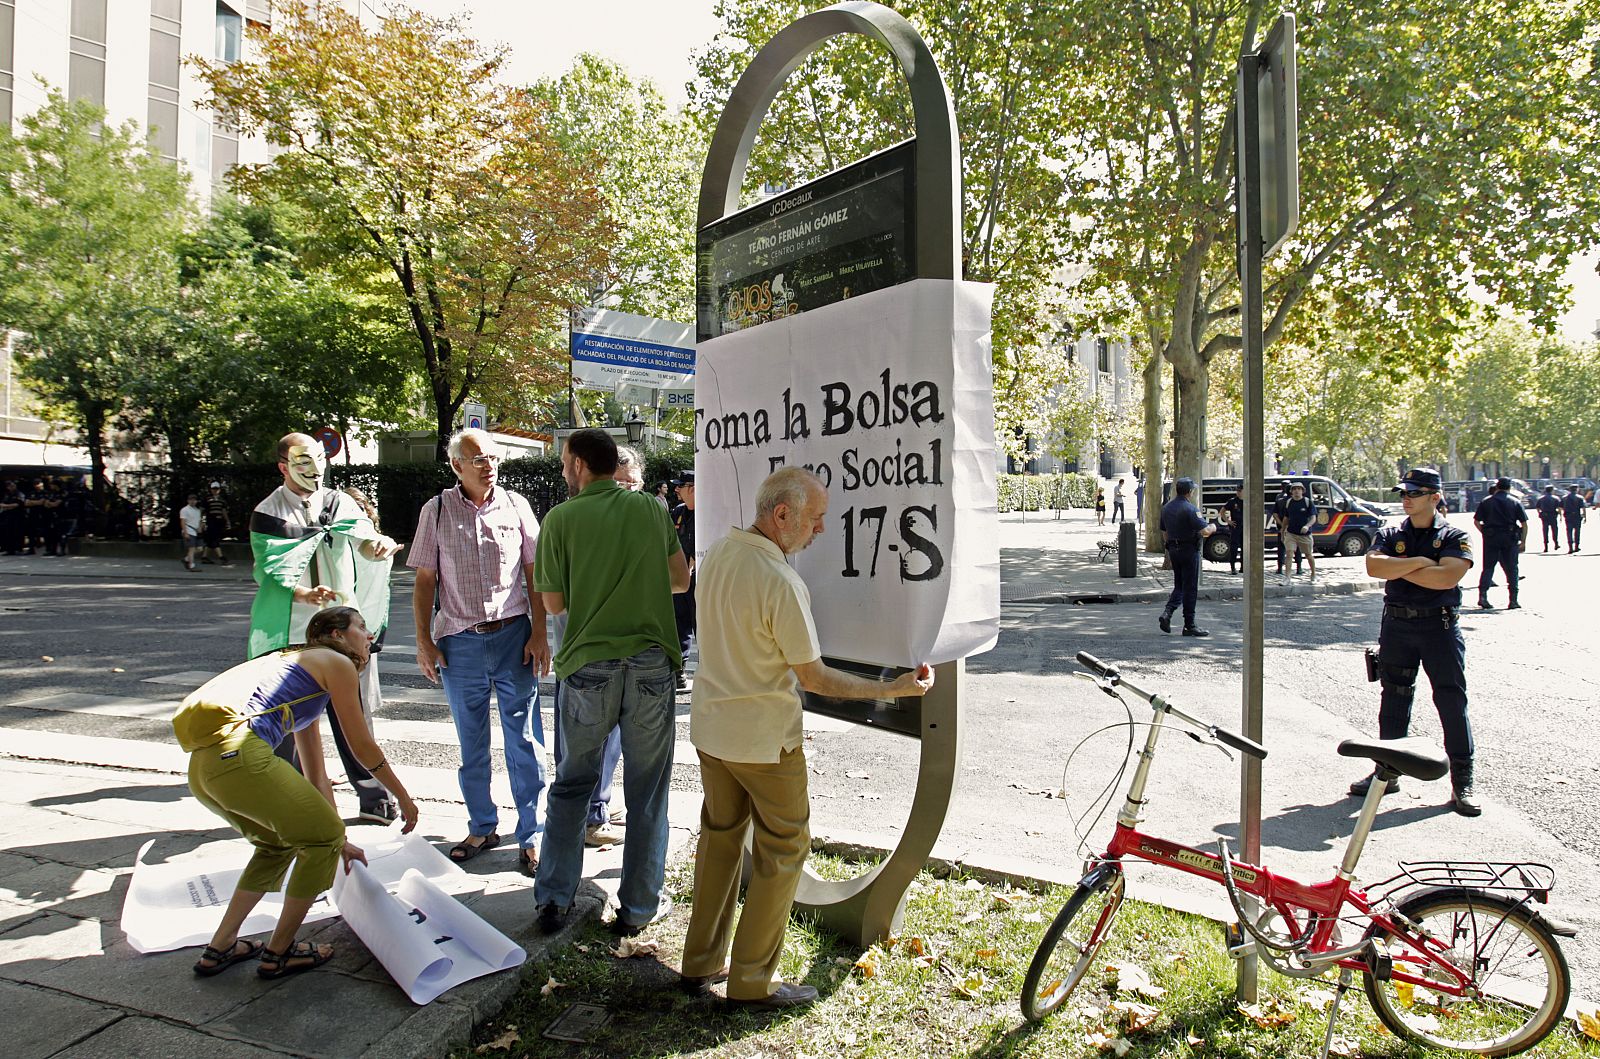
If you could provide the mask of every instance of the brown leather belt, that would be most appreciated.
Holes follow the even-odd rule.
[[[497,631],[518,619],[514,617],[504,619],[481,622],[471,626],[466,631],[481,634],[487,634]]]

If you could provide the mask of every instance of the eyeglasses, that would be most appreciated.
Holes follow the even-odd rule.
[[[471,458],[470,462],[473,467],[479,469],[497,467],[501,462],[503,457],[499,455],[492,455],[480,454]]]

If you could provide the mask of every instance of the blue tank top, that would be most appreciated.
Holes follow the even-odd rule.
[[[240,706],[240,712],[248,718],[248,728],[271,746],[276,747],[286,735],[302,730],[320,717],[328,707],[330,694],[290,655],[284,658],[281,668],[264,676],[249,697]]]

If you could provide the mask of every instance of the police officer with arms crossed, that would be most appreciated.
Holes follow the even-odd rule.
[[[1201,540],[1214,532],[1215,528],[1202,517],[1190,499],[1194,486],[1193,480],[1184,476],[1174,484],[1175,497],[1162,508],[1159,525],[1165,537],[1167,550],[1174,576],[1174,586],[1158,623],[1163,633],[1170,633],[1171,617],[1181,604],[1184,618],[1183,636],[1206,637],[1209,633],[1195,625],[1195,612],[1201,564]]]
[[[1505,574],[1509,597],[1508,609],[1520,609],[1518,598],[1519,583],[1518,562],[1520,553],[1525,549],[1528,525],[1526,514],[1521,504],[1510,496],[1511,480],[1506,477],[1499,477],[1493,492],[1482,500],[1474,513],[1474,522],[1483,537],[1483,558],[1479,586],[1478,606],[1483,609],[1494,609],[1486,596],[1497,564]]]
[[[1473,789],[1474,746],[1467,709],[1464,641],[1457,622],[1461,596],[1459,584],[1473,565],[1469,534],[1451,525],[1439,510],[1441,480],[1436,470],[1417,467],[1407,472],[1394,490],[1401,493],[1406,519],[1379,531],[1366,557],[1367,574],[1387,582],[1376,664],[1382,689],[1379,722],[1380,739],[1401,739],[1408,734],[1418,665],[1427,673],[1444,732],[1453,792],[1450,806],[1461,815],[1474,817],[1482,814]],[[1350,794],[1364,798],[1373,780],[1370,775],[1351,785]],[[1390,781],[1386,793],[1398,790],[1398,781]]]

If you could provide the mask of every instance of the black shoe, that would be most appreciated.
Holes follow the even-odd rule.
[[[1520,603],[1514,599],[1508,605],[1507,609],[1522,609]]]
[[[1158,624],[1162,632],[1170,635],[1171,627],[1171,617],[1170,613],[1163,613],[1158,620]]]
[[[1480,597],[1477,605],[1480,609],[1489,610],[1494,609],[1493,605],[1488,601],[1486,597]]]
[[[749,1006],[779,1009],[796,1007],[811,1004],[818,998],[818,991],[813,987],[802,984],[780,983],[773,992],[764,998],[748,1000],[730,998],[730,1003]]]
[[[712,995],[711,987],[715,984],[725,982],[729,976],[731,970],[727,965],[721,970],[714,974],[702,976],[688,976],[680,974],[679,989],[685,994],[695,997],[707,997]]]
[[[613,936],[621,938],[635,937],[642,932],[643,927],[629,923],[622,919],[619,915],[606,925],[608,930]]]
[[[386,799],[381,801],[375,802],[361,808],[358,814],[358,819],[386,825],[401,818],[397,803],[392,800]]]
[[[1457,814],[1468,817],[1479,817],[1482,813],[1482,809],[1475,796],[1474,785],[1474,762],[1470,760],[1453,760],[1449,763],[1452,789],[1451,807]]]
[[[680,693],[688,690],[688,684],[685,673],[681,670],[676,672],[675,677],[675,690]]]
[[[1182,630],[1182,635],[1194,637],[1206,637],[1210,635],[1208,631],[1196,626],[1185,626]]]
[[[1367,795],[1370,788],[1375,779],[1375,772],[1351,784],[1349,788],[1350,795],[1363,798]],[[1399,780],[1397,778],[1390,781],[1384,793],[1386,795],[1399,791]]]
[[[548,935],[555,933],[560,930],[566,915],[567,910],[552,903],[548,903],[539,907],[537,921],[538,930],[541,934]]]

